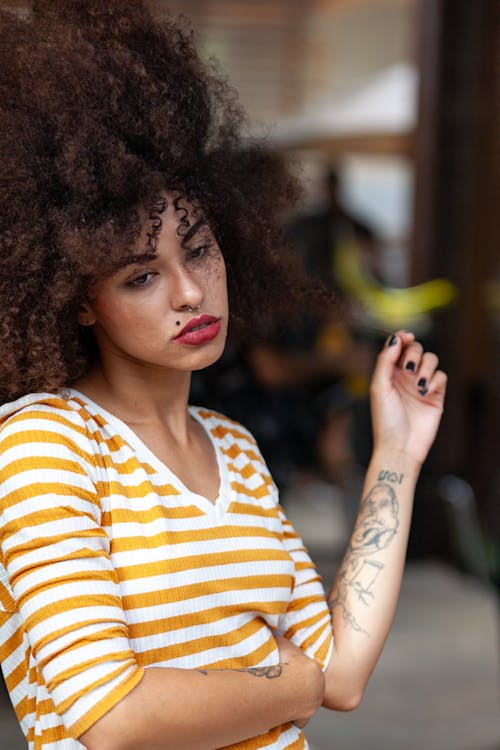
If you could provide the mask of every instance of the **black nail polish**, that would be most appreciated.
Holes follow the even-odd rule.
[[[393,335],[389,341],[389,346],[393,346],[397,343],[398,337],[395,335]]]
[[[426,387],[427,382],[426,378],[422,378],[424,377],[420,378],[417,384],[419,388],[423,388],[422,389]]]
[[[408,361],[405,366],[406,370],[411,371],[411,372],[415,371],[415,362],[411,361]]]
[[[428,393],[428,389],[427,388],[423,388],[419,390],[420,395],[424,396]]]

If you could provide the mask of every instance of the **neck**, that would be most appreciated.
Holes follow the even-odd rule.
[[[99,362],[91,371],[74,384],[76,388],[119,418],[131,425],[136,426],[159,423],[179,437],[188,433],[188,402],[191,376],[191,372],[157,370],[127,366],[122,363],[119,368],[111,368]]]

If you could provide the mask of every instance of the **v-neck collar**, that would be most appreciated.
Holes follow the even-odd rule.
[[[163,477],[168,476],[171,483],[179,491],[182,496],[187,497],[199,507],[206,514],[221,517],[227,510],[232,500],[232,488],[226,459],[210,429],[210,417],[206,418],[201,416],[201,407],[188,406],[188,412],[200,425],[209,439],[215,453],[219,475],[219,491],[217,497],[213,503],[208,498],[189,489],[182,481],[144,442],[130,426],[83,393],[73,388],[64,389],[75,399],[83,404],[93,416],[101,416],[107,424],[113,427],[117,435],[127,443],[139,460],[152,466],[159,475]]]

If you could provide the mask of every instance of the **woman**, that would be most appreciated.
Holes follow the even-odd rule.
[[[29,746],[46,750],[210,749],[234,744],[242,748],[306,748],[302,729],[320,705],[347,711],[358,705],[392,622],[403,568],[415,481],[439,425],[446,380],[433,353],[425,353],[409,331],[395,333],[380,353],[372,383],[374,451],[354,532],[328,602],[311,560],[277,502],[277,492],[252,436],[240,425],[219,414],[187,405],[191,373],[216,361],[223,351],[229,320],[236,331],[255,330],[284,299],[322,304],[328,299],[315,289],[310,294],[281,262],[278,215],[295,190],[278,158],[255,145],[242,148],[239,133],[242,118],[231,94],[212,71],[199,61],[187,32],[169,21],[160,26],[139,2],[43,0],[26,16],[1,15],[0,284],[2,349],[0,427],[0,651],[6,684]]]

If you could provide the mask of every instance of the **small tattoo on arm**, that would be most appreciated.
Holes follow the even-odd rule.
[[[337,577],[335,594],[328,602],[332,615],[335,609],[341,609],[344,623],[357,631],[370,635],[359,623],[349,605],[354,595],[364,606],[369,606],[375,597],[374,589],[377,578],[386,565],[380,561],[371,557],[390,545],[398,530],[399,524],[399,507],[394,488],[388,484],[379,481],[370,491],[361,504],[359,515],[344,559]],[[400,484],[403,478],[402,474],[390,473],[389,481]]]
[[[265,677],[268,679],[273,679],[281,676],[283,670],[281,664],[271,666],[251,668],[233,669],[226,670],[218,669],[214,670],[196,669],[201,674],[208,675],[210,671],[233,671],[243,673],[248,673],[256,677]]]
[[[251,668],[244,670],[238,670],[248,672],[256,677],[260,677],[264,676],[268,679],[273,679],[281,676],[282,672],[282,665],[276,665],[274,666],[265,667],[257,668]]]
[[[381,470],[378,476],[378,480],[381,482],[385,480],[394,484],[402,484],[404,477],[403,473],[392,472],[388,470]]]

